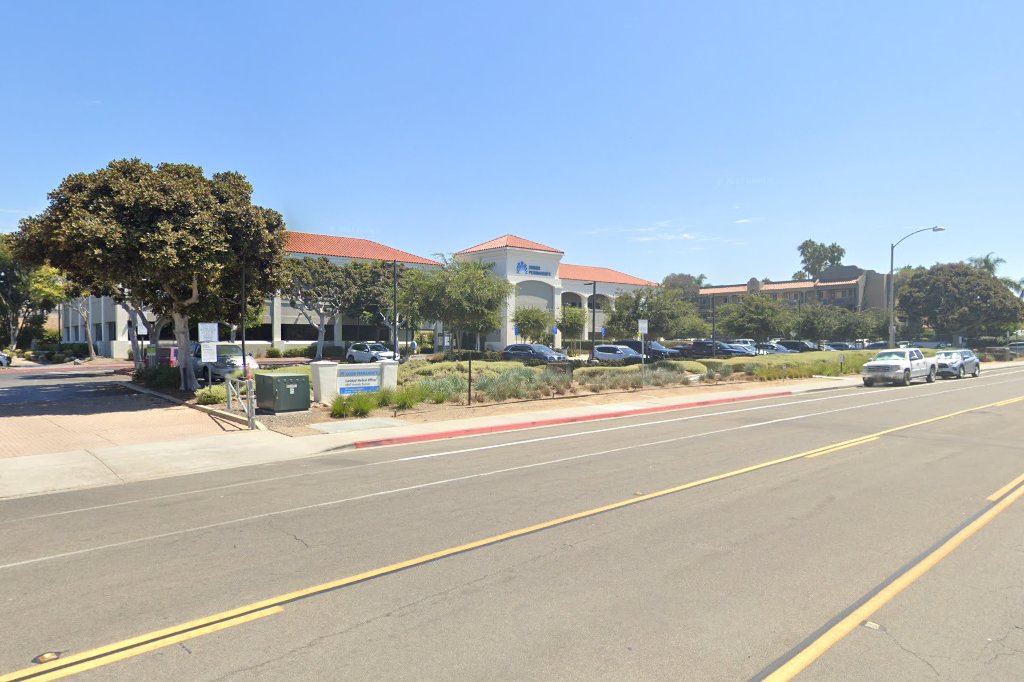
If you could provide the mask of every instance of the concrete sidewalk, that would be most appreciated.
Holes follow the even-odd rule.
[[[602,405],[590,405],[413,424],[394,419],[372,419],[365,423],[349,420],[326,424],[324,435],[295,438],[271,431],[248,431],[143,444],[93,448],[24,456],[0,460],[0,499],[147,480],[317,456],[347,448],[362,448],[442,439],[653,413],[789,395],[822,389],[822,382],[810,382],[807,386],[785,391],[771,385],[733,391],[702,395],[698,391],[691,397],[670,396]],[[834,388],[850,387],[850,382],[830,382]]]

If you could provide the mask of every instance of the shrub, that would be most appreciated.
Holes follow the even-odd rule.
[[[343,418],[351,415],[351,408],[347,396],[339,395],[332,402],[330,414],[332,418]]]
[[[266,358],[281,358],[282,354],[281,350],[277,348],[271,347],[266,352]]]
[[[62,353],[54,353],[53,358],[53,362],[58,364],[65,362],[66,356]]]
[[[396,390],[394,394],[394,406],[398,409],[411,409],[424,400],[426,397],[422,388],[419,384],[411,384],[401,387]]]
[[[390,388],[381,388],[376,393],[377,403],[379,407],[387,407],[394,404],[395,396],[395,390]]]
[[[719,367],[718,371],[718,375],[722,378],[726,378],[730,377],[733,373],[733,369],[732,365],[728,364],[724,364]]]
[[[227,401],[227,390],[224,384],[204,387],[195,393],[197,405],[210,405],[224,403]]]
[[[348,397],[347,402],[351,415],[357,417],[365,417],[378,406],[377,397],[373,392],[356,393]]]
[[[485,394],[493,400],[499,402],[513,398],[524,399],[535,385],[537,374],[527,367],[519,367],[510,369],[490,375],[481,376],[477,383],[477,390]]]
[[[316,345],[315,343],[304,347],[299,347],[286,349],[283,353],[283,357],[302,357],[311,358],[315,357]]]
[[[467,393],[468,387],[468,379],[461,374],[447,374],[436,377],[429,377],[419,382],[419,386],[428,400],[436,404],[440,404],[448,401],[457,400],[463,395]]]
[[[143,385],[158,388],[177,388],[180,384],[180,373],[178,368],[167,365],[160,365],[154,368],[145,368],[135,371],[133,375],[133,380]]]

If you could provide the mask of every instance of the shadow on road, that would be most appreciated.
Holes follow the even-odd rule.
[[[167,402],[151,396],[136,393],[115,383],[99,382],[39,384],[9,387],[0,387],[0,417],[60,415],[85,415],[105,413],[132,412],[169,407]]]

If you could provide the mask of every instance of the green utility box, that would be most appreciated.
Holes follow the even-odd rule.
[[[278,373],[274,374],[256,374],[255,379],[256,402],[259,409],[275,412],[282,412],[308,410],[310,406],[310,380],[307,375],[295,373]]]

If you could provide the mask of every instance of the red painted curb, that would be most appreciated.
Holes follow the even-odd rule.
[[[793,391],[783,391],[751,396],[715,399],[672,405],[650,407],[606,413],[523,422],[510,424],[461,429],[433,433],[358,441],[352,444],[357,448],[364,448],[432,441],[456,437],[478,435],[523,429],[582,422],[687,409],[769,398],[793,396]]]

